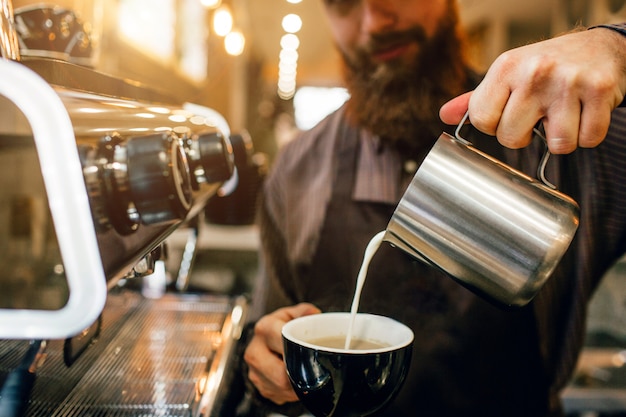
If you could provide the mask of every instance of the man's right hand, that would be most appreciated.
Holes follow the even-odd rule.
[[[283,348],[281,332],[283,325],[294,318],[322,312],[317,307],[308,303],[302,303],[297,305],[279,309],[261,318],[256,324],[254,330],[254,335],[244,353],[244,359],[249,368],[248,375],[249,379],[257,389],[261,395],[279,405],[289,402],[293,402],[298,400],[288,378],[283,360]]]

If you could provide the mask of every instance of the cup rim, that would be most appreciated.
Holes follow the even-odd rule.
[[[385,347],[369,349],[350,349],[326,347],[313,344],[294,335],[294,329],[303,322],[307,322],[325,320],[338,320],[345,323],[345,332],[339,331],[328,336],[346,336],[351,313],[349,312],[328,312],[309,315],[296,318],[284,324],[281,332],[283,339],[304,347],[320,351],[335,353],[361,354],[382,353],[398,350],[406,347],[412,343],[414,339],[414,333],[408,326],[390,317],[375,314],[365,313],[357,313],[356,317],[356,321],[362,321],[373,320],[377,322],[379,326],[392,326],[397,330],[399,339],[397,342]]]

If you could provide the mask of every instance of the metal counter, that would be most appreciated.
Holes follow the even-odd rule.
[[[226,296],[167,294],[159,299],[148,299],[133,291],[119,290],[110,294],[102,316],[102,327],[99,336],[71,366],[66,366],[63,359],[65,340],[48,341],[45,362],[39,367],[26,416],[108,416],[113,417],[134,416],[218,416],[225,393],[230,365],[246,311],[246,302],[242,298]],[[6,340],[0,343],[0,380],[18,366],[28,347],[28,342]]]

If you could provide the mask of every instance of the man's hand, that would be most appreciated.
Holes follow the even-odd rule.
[[[474,91],[458,97],[445,104],[440,111],[441,120],[449,124],[458,124],[467,110],[472,125],[485,133],[496,136],[502,145],[512,148],[524,147],[531,142],[533,126],[542,120],[551,153],[559,154],[570,153],[578,147],[593,147],[601,143],[607,133],[612,111],[621,103],[626,93],[626,37],[607,28],[595,28],[590,30],[575,32],[508,51],[499,56],[489,69],[484,79]]]
[[[261,318],[255,325],[254,335],[244,353],[244,359],[249,368],[248,376],[261,395],[279,405],[289,402],[297,402],[298,398],[292,388],[286,372],[282,357],[283,353],[283,348],[281,332],[283,325],[287,322],[298,317],[313,314],[320,313],[319,309],[310,303],[302,303],[294,306],[279,309]]]

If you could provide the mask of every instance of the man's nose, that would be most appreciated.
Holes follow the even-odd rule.
[[[397,22],[397,13],[393,5],[395,0],[364,0],[363,7],[362,30],[367,33],[376,33],[391,29]]]

